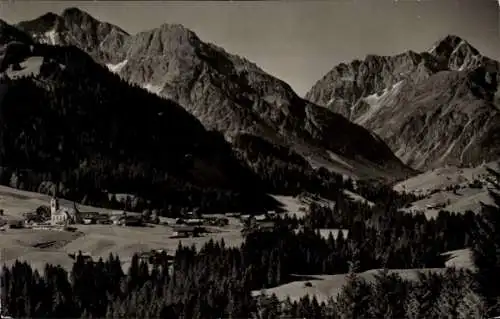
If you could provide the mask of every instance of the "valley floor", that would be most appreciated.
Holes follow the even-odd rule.
[[[59,265],[67,269],[71,268],[73,261],[67,254],[80,251],[90,254],[95,260],[102,256],[104,260],[112,253],[119,256],[124,268],[128,268],[128,264],[133,254],[154,249],[164,249],[173,255],[180,241],[183,245],[194,245],[199,248],[206,242],[211,239],[217,240],[224,239],[227,246],[239,246],[242,242],[240,222],[230,217],[230,224],[225,227],[207,227],[210,233],[201,237],[179,238],[169,238],[175,234],[173,228],[167,225],[149,225],[145,227],[125,227],[114,225],[75,225],[77,232],[46,230],[18,229],[10,229],[0,232],[0,243],[1,263],[12,264],[16,259],[28,261],[36,269],[42,270],[46,262]],[[0,185],[0,208],[4,210],[3,220],[23,220],[23,213],[34,210],[41,205],[48,205],[50,197],[47,195],[19,190]],[[121,214],[122,212],[82,205],[78,207],[83,211],[97,211],[110,214]],[[161,223],[166,222],[171,226],[176,222],[172,219],[160,218]],[[61,206],[72,207],[72,202],[60,199]]]
[[[119,256],[126,270],[134,253],[156,249],[164,249],[169,253],[174,253],[179,243],[199,247],[211,239],[217,240],[224,239],[227,246],[239,246],[243,241],[240,222],[234,218],[230,218],[230,224],[225,227],[210,227],[211,232],[203,237],[191,238],[171,238],[174,232],[171,226],[157,225],[145,227],[124,227],[113,225],[76,225],[77,231],[73,232],[23,229],[7,229],[0,233],[0,242],[1,262],[8,265],[13,263],[16,259],[29,262],[36,270],[43,271],[46,262],[59,265],[69,270],[73,266],[73,261],[67,254],[81,251],[89,254],[95,259],[101,257],[105,259],[111,253]],[[346,281],[346,274],[339,275],[321,275],[313,276],[305,280],[299,280],[267,290],[266,293],[274,293],[281,299],[285,299],[288,295],[294,301],[306,295],[315,295],[319,301],[325,300],[330,296],[335,296]],[[51,197],[47,195],[19,190],[0,185],[0,208],[4,209],[5,214],[3,218],[9,220],[22,219],[22,213],[35,209],[41,205],[47,205]],[[283,204],[283,208],[291,215],[304,216],[307,205],[307,199],[300,199],[292,197],[274,195],[273,197]],[[467,250],[449,252],[450,260],[446,266],[466,267],[470,269],[471,265]],[[82,210],[89,210],[112,214],[119,214],[123,212],[87,206],[79,205]],[[394,270],[405,278],[414,278],[420,269]],[[340,230],[336,229],[322,229],[321,233],[326,238],[331,231],[336,238]],[[371,270],[360,274],[370,280],[377,270]],[[320,198],[318,202],[328,206],[334,204]],[[61,199],[61,205],[71,207],[72,203]],[[175,223],[173,219],[162,218],[161,222]],[[424,271],[442,271],[445,269],[426,269]],[[311,282],[311,287],[305,286],[305,282]],[[259,294],[260,290],[253,293]]]

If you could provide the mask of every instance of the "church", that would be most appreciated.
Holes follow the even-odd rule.
[[[63,225],[79,223],[78,212],[73,208],[69,209],[65,208],[60,208],[59,204],[59,200],[56,196],[52,196],[50,203],[51,223],[53,225]]]

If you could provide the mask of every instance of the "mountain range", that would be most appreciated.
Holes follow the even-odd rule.
[[[340,116],[299,97],[288,84],[268,74],[253,63],[241,57],[228,53],[221,48],[203,41],[193,32],[178,24],[164,24],[155,29],[130,35],[118,27],[97,20],[88,14],[76,8],[68,8],[59,15],[48,13],[34,20],[19,23],[17,27],[30,35],[39,42],[62,45],[73,45],[83,50],[96,60],[127,81],[138,85],[162,97],[174,100],[201,121],[207,129],[220,131],[231,143],[241,134],[249,134],[289,148],[305,157],[315,166],[325,166],[337,172],[360,177],[400,178],[412,173],[377,136]]]
[[[499,63],[483,56],[465,40],[455,36],[449,36],[437,42],[431,50],[421,53],[410,51],[394,56],[369,55],[364,59],[338,65],[315,84],[305,98],[299,97],[288,84],[267,73],[253,63],[213,44],[202,41],[194,32],[178,24],[167,24],[132,35],[117,26],[96,19],[80,9],[70,7],[60,14],[48,13],[32,20],[10,25],[0,21],[0,70],[3,78],[0,90],[0,108],[4,123],[23,123],[18,129],[5,124],[1,135],[5,143],[2,160],[3,166],[44,170],[55,165],[50,158],[70,171],[92,168],[95,188],[95,175],[122,165],[125,176],[139,169],[141,184],[159,174],[160,190],[174,178],[176,185],[187,183],[193,187],[224,189],[239,192],[262,193],[262,170],[274,166],[270,191],[293,170],[293,176],[306,175],[308,180],[317,179],[315,169],[319,167],[356,178],[379,179],[388,182],[399,180],[423,170],[448,164],[471,165],[499,158],[500,124],[498,97]],[[101,183],[133,192],[130,176]],[[44,126],[59,142],[40,142]],[[104,158],[105,168],[89,164]],[[70,133],[80,138],[63,138]],[[38,148],[26,146],[41,143]],[[78,123],[80,116],[87,120]],[[25,119],[22,114],[33,114]]]
[[[482,55],[479,51],[462,38],[455,36],[447,36],[439,41],[427,52],[418,53],[410,51],[393,56],[368,55],[365,59],[337,65],[312,87],[306,95],[306,99],[323,106],[376,133],[389,145],[394,153],[408,165],[421,171],[446,165],[457,165],[476,166],[482,163],[498,159],[500,152],[500,107],[498,90],[500,83],[500,63]]]

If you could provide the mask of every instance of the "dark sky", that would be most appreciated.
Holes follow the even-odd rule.
[[[434,42],[448,34],[454,34],[463,37],[487,56],[500,59],[498,5],[496,0],[365,0],[281,1],[209,2],[181,1],[177,2],[89,1],[82,2],[68,1],[49,2],[41,1],[0,1],[0,18],[12,23],[36,17],[48,11],[59,13],[66,7],[76,6],[88,12],[98,19],[116,24],[131,33],[156,27],[163,23],[180,23],[193,30],[204,40],[224,47],[227,51],[247,57],[267,71],[289,83],[299,94],[303,94],[334,65],[371,54],[393,54],[408,50],[423,51],[431,48]]]

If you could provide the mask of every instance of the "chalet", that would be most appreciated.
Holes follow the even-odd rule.
[[[273,219],[277,217],[277,213],[274,211],[268,211],[266,215],[269,219]]]
[[[84,224],[108,224],[112,223],[108,214],[103,214],[96,212],[84,212],[86,213],[82,213],[82,220]]]
[[[117,223],[118,225],[127,226],[141,226],[143,225],[143,221],[141,216],[127,215],[125,216],[120,216]]]
[[[203,219],[191,218],[189,219],[187,219],[183,222],[187,225],[192,226],[199,226],[203,225]]]
[[[172,264],[174,260],[174,256],[172,255],[167,254],[167,252],[163,250],[154,250],[154,249],[148,252],[144,252],[139,255],[139,259],[150,264],[154,264],[158,265],[165,264]]]
[[[92,224],[96,224],[96,219],[91,217],[86,217],[81,220],[84,222],[82,223],[87,225]]]
[[[261,222],[265,221],[269,219],[267,215],[265,214],[259,214],[261,215],[256,215],[253,217],[255,221],[260,222]]]
[[[22,220],[13,220],[9,221],[9,228],[14,229],[20,229],[24,227],[23,222]]]
[[[248,220],[253,216],[246,214],[244,215],[240,215],[240,219],[243,223],[244,222]]]
[[[222,227],[228,225],[229,223],[229,219],[224,217],[207,216],[205,217],[204,215],[203,219],[204,223],[209,225]]]
[[[204,232],[206,231],[203,227],[191,226],[182,226],[180,227],[173,227],[174,232],[173,235],[175,237],[187,237],[191,236],[193,237],[197,237]]]
[[[227,218],[216,218],[214,222],[214,225],[222,227],[223,226],[227,226],[229,223],[229,219]]]
[[[84,219],[96,219],[98,218],[100,214],[97,212],[81,212],[80,215],[81,218]]]
[[[275,227],[275,223],[271,221],[267,221],[267,222],[258,223],[257,226],[256,226],[259,231],[272,231],[274,228]]]

